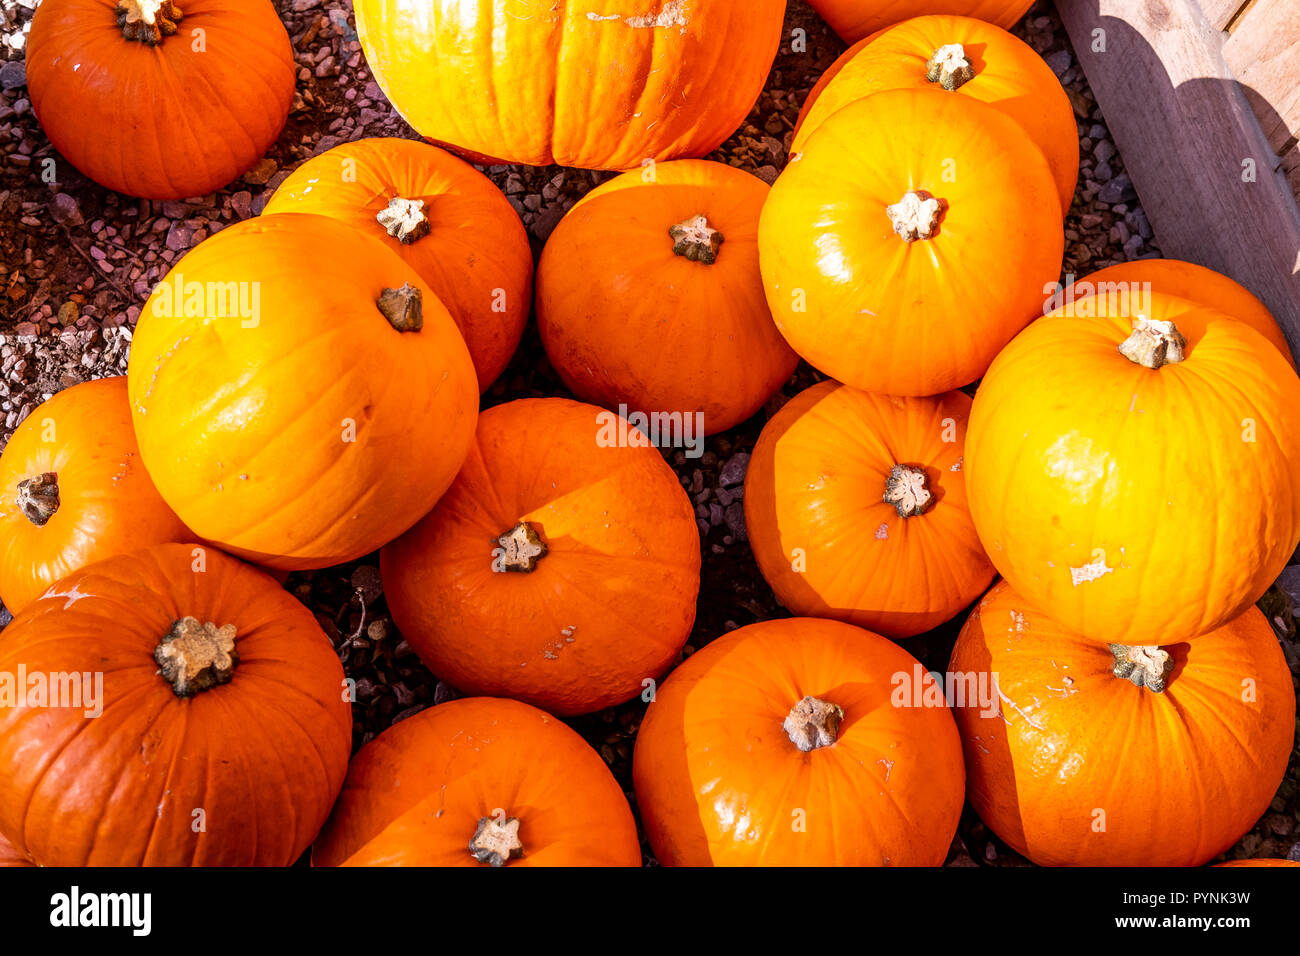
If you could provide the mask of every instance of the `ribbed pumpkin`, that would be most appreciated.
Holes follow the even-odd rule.
[[[810,4],[846,43],[854,43],[881,29],[908,19],[924,15],[940,14],[973,17],[1009,29],[1025,14],[1034,0],[809,0]]]
[[[1278,858],[1253,858],[1248,859],[1229,861],[1214,865],[1218,867],[1287,867],[1300,866],[1300,861],[1295,861]]]
[[[1109,266],[1073,282],[1052,305],[1056,310],[1091,296],[1098,314],[1106,314],[1118,307],[1122,308],[1130,292],[1141,295],[1148,291],[1185,299],[1217,311],[1243,322],[1260,333],[1277,348],[1294,368],[1295,362],[1287,341],[1271,312],[1248,290],[1227,276],[1196,264],[1172,259],[1143,259]],[[1077,312],[1082,303],[1075,303],[1073,311]]]
[[[945,861],[963,803],[964,770],[956,728],[940,688],[914,657],[879,635],[833,621],[795,617],[749,625],[713,641],[678,667],[650,703],[637,737],[633,770],[638,809],[658,862],[671,866],[935,866]]]
[[[288,36],[270,0],[187,0],[180,6],[168,0],[42,0],[33,19],[27,49],[27,81],[34,110],[52,144],[67,160],[97,183],[125,194],[157,200],[206,195],[230,182],[257,163],[282,130],[293,98],[295,66]]]
[[[11,867],[31,867],[36,866],[24,855],[20,853],[0,834],[0,868]]]
[[[1064,242],[1056,187],[1043,154],[1016,122],[986,103],[936,90],[898,90],[879,93],[849,104],[825,120],[777,180],[762,211],[759,234],[760,262],[768,300],[779,329],[797,353],[826,374],[856,388],[892,394],[932,396],[964,385],[981,376],[1000,348],[1041,312],[1044,288],[1057,281]]]
[[[146,303],[136,329],[128,372],[133,419],[144,463],[164,499],[194,532],[256,562],[278,568],[316,568],[352,560],[378,548],[418,521],[450,484],[470,448],[479,394],[470,356],[455,324],[434,293],[394,251],[337,220],[315,215],[280,214],[237,223],[202,243],[173,268]],[[249,318],[230,305],[236,295],[247,295]]]
[[[1163,647],[1106,645],[1074,635],[1040,613],[1002,581],[985,598],[963,627],[948,668],[955,675],[996,674],[998,706],[995,714],[971,707],[954,709],[965,751],[970,802],[988,825],[1018,852],[1043,865],[1138,866],[1192,866],[1206,862],[1233,845],[1265,812],[1283,777],[1293,738],[1296,702],[1284,655],[1262,613],[1254,607],[1221,628],[1190,642]]]
[[[958,391],[931,398],[892,397],[863,392],[829,381],[810,387],[786,404],[765,426],[751,456],[745,483],[744,507],[750,545],[761,572],[782,604],[796,614],[835,618],[896,638],[913,636],[944,622],[971,603],[987,586],[995,573],[978,539],[966,505],[962,455],[971,398]]]
[[[1276,350],[1246,324],[1154,291],[1107,317],[1097,317],[1084,299],[1072,304],[1077,314],[1051,315],[1036,321],[1000,353],[976,392],[967,439],[967,491],[977,531],[995,567],[1032,604],[1095,641],[1166,644],[1191,639],[1242,614],[1278,576],[1300,539],[1300,379]]]
[[[20,611],[56,581],[76,569],[109,556],[159,543],[187,540],[191,534],[161,498],[141,463],[131,420],[124,375],[77,384],[58,393],[34,410],[15,430],[0,459],[0,598],[13,614]]]
[[[343,782],[350,748],[351,717],[338,658],[310,612],[264,574],[211,548],[171,544],[113,557],[72,573],[15,618],[0,641],[0,675],[27,674],[28,691],[0,706],[0,830],[18,852],[45,866],[287,865],[295,861],[316,837]],[[67,675],[60,706],[40,706],[31,681],[41,674],[52,690],[43,703],[53,705],[56,675]],[[102,698],[74,691],[91,685],[96,674],[102,677]]]
[[[434,673],[467,693],[514,697],[562,715],[585,713],[628,700],[671,665],[690,634],[699,584],[700,544],[690,500],[658,451],[613,413],[562,398],[516,400],[484,411],[466,465],[442,501],[410,531],[381,551],[381,569],[389,608],[407,640]]]
[[[1073,111],[1065,91],[1043,59],[1025,43],[997,26],[966,16],[919,16],[883,29],[851,47],[819,79],[802,108],[791,149],[798,153],[824,120],[846,104],[882,91],[898,89],[943,89],[990,104],[1017,122],[1044,153],[1058,189],[1063,213],[1070,208],[1079,166],[1078,139]]]
[[[634,820],[625,796],[599,755],[574,730],[542,711],[511,699],[465,698],[436,706],[398,723],[364,746],[352,762],[340,798],[312,853],[317,866],[640,866],[641,854]]]
[[[356,0],[356,24],[366,59],[380,87],[404,118],[422,135],[483,161],[619,169],[638,167],[643,161],[705,155],[720,144],[742,123],[760,93],[779,44],[785,0],[749,0],[742,4],[687,0],[597,0],[579,5],[540,0],[497,0],[468,4],[455,0]]]
[[[517,214],[493,183],[472,167],[444,151],[420,142],[393,138],[373,138],[342,144],[303,163],[281,184],[265,207],[264,213],[298,212],[331,216],[380,239],[404,259],[445,304],[466,341],[482,391],[503,372],[517,346],[530,309],[533,261],[528,239]]]
[[[596,188],[570,210],[549,238],[538,267],[537,319],[547,356],[568,387],[580,398],[615,410],[621,404],[633,411],[699,413],[707,434],[728,429],[752,415],[793,372],[798,359],[774,326],[764,295],[757,248],[758,216],[770,188],[751,174],[714,161],[686,160],[657,164],[653,176],[631,171]]]

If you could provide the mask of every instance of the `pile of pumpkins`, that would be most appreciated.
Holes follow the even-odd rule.
[[[630,805],[600,756],[561,720],[640,697],[648,702],[633,758],[636,801],[655,857],[665,865],[940,865],[966,799],[1007,843],[1040,864],[1200,865],[1225,850],[1265,811],[1287,764],[1296,712],[1289,671],[1257,601],[1300,539],[1300,382],[1277,324],[1246,289],[1192,264],[1152,260],[1119,265],[1062,290],[1063,222],[1079,165],[1074,117],[1055,75],[1006,30],[1028,2],[931,2],[945,14],[906,18],[918,4],[825,0],[818,6],[852,45],[811,93],[776,185],[701,157],[736,129],[762,88],[781,33],[783,1],[627,0],[579,11],[534,2],[531,18],[440,0],[355,3],[359,34],[377,83],[420,134],[469,158],[625,170],[573,205],[548,240],[536,269],[519,218],[489,180],[437,145],[394,139],[357,140],[313,157],[281,184],[259,217],[222,229],[183,257],[142,306],[126,376],[72,386],[32,412],[0,455],[0,596],[16,617],[0,636],[0,674],[45,675],[49,694],[0,699],[0,864],[289,865],[310,847],[316,865],[639,865],[642,856]],[[33,23],[28,68],[33,102],[52,143],[107,187],[158,199],[207,192],[249,168],[280,131],[292,92],[292,59],[268,0],[124,0],[113,9],[46,0]],[[694,623],[702,558],[692,502],[649,440],[605,441],[609,408],[699,416],[710,435],[749,419],[787,382],[801,357],[830,378],[792,398],[763,428],[744,483],[744,514],[757,566],[791,617],[738,628],[674,666]],[[404,719],[350,756],[352,685],[311,613],[281,588],[284,573],[346,563],[378,550],[390,613],[432,672],[469,695]],[[217,148],[190,156],[166,116],[113,138],[67,108],[90,83],[58,65],[80,19],[116,15],[82,56],[88,66],[204,70],[225,105],[197,93],[145,105],[164,114],[203,99]],[[533,304],[547,357],[573,396],[515,400],[479,413],[480,395],[509,363]],[[947,676],[937,678],[897,643],[951,619],[987,591],[960,633]],[[205,25],[208,48],[239,42],[242,60],[189,56],[191,25]],[[95,715],[66,692],[103,680]],[[954,677],[981,692],[955,702]],[[594,70],[581,50],[624,68]]]

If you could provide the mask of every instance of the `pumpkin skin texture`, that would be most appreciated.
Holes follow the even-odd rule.
[[[289,36],[269,0],[190,0],[182,5],[180,20],[169,19],[177,5],[165,1],[157,17],[158,0],[126,0],[133,14],[146,7],[155,24],[174,23],[175,31],[155,44],[125,37],[113,0],[42,0],[33,19],[27,50],[27,78],[32,106],[52,144],[67,160],[100,185],[133,196],[163,200],[206,195],[234,180],[257,163],[282,130],[294,95],[295,69]]]
[[[482,819],[517,819],[522,856],[500,855],[498,866],[640,866],[641,854],[635,824],[625,796],[599,755],[575,731],[541,710],[510,699],[463,698],[435,706],[397,724],[364,746],[353,760],[339,802],[313,849],[314,866],[484,866],[468,848]]]
[[[750,461],[745,482],[744,508],[750,544],[759,567],[781,604],[796,614],[837,619],[895,638],[914,636],[947,620],[974,601],[992,581],[994,570],[982,548],[967,509],[961,469],[964,437],[971,399],[955,391],[931,398],[904,398],[865,393],[828,380],[805,390],[784,406],[764,427]],[[891,475],[899,465],[924,482],[923,493],[914,503],[886,502]]]
[[[407,122],[427,138],[456,149],[476,161],[630,170],[646,159],[662,160],[706,154],[722,143],[743,121],[762,89],[780,41],[785,0],[748,0],[743,4],[685,0],[597,0],[583,5],[557,4],[547,0],[497,0],[469,5],[458,0],[357,0],[355,7],[358,36],[377,83]]]
[[[502,373],[518,345],[530,308],[533,257],[523,225],[503,194],[486,177],[449,153],[427,144],[396,138],[371,138],[341,145],[304,162],[280,185],[265,207],[264,214],[295,212],[331,216],[376,237],[401,256],[445,304],[466,341],[482,392]],[[395,223],[390,230],[376,219],[394,199],[417,200],[425,204],[408,223]],[[340,174],[346,168],[352,175],[345,181]]]
[[[111,558],[71,573],[12,621],[0,642],[0,673],[103,673],[100,717],[87,717],[81,707],[0,706],[0,829],[16,850],[44,866],[290,865],[312,843],[343,783],[350,748],[351,712],[344,695],[342,666],[310,612],[264,574],[213,549],[169,544]],[[155,656],[164,640],[187,617],[199,627],[210,623],[228,637],[225,682],[209,668],[197,674],[217,680],[209,686],[197,678],[180,696],[167,670]],[[192,832],[198,808],[202,808],[206,832]],[[185,645],[186,638],[165,644],[170,649]]]
[[[1006,583],[1000,581],[971,615],[955,644],[949,672],[997,675],[998,713],[985,715],[978,707],[954,708],[965,751],[970,801],[983,820],[1016,851],[1042,865],[1113,866],[1194,866],[1210,861],[1247,832],[1267,809],[1284,775],[1294,731],[1295,698],[1284,655],[1262,613],[1256,607],[1197,641],[1164,647],[1173,666],[1160,693],[1115,675],[1115,658],[1108,647],[1070,633],[1037,611]],[[1253,681],[1254,700],[1243,701],[1245,681]],[[1094,828],[1103,810],[1105,831]]]
[[[450,316],[429,287],[383,243],[331,218],[304,214],[281,214],[240,222],[205,241],[178,264],[146,303],[137,326],[128,371],[132,415],[144,463],[164,499],[195,533],[259,564],[286,569],[318,568],[349,561],[373,551],[411,526],[448,488],[470,445],[477,412],[478,390],[471,358]],[[237,281],[260,291],[260,316],[189,317],[173,314],[177,276],[200,289]],[[400,290],[408,282],[421,296],[424,323],[418,331],[397,331],[376,304],[386,289]],[[328,282],[319,268],[329,262]]]
[[[768,301],[779,329],[798,354],[827,375],[862,390],[902,395],[935,395],[978,379],[1001,347],[1042,311],[1043,289],[1057,282],[1064,242],[1056,188],[1044,156],[1015,122],[988,104],[936,90],[886,91],[849,104],[824,121],[777,180],[762,211],[759,233],[760,262]]]
[[[690,500],[659,452],[649,446],[598,444],[602,423],[619,420],[613,413],[561,398],[517,400],[485,411],[465,466],[443,500],[406,534],[382,550],[380,565],[390,612],[411,645],[434,673],[466,693],[514,697],[560,715],[583,714],[622,702],[641,692],[643,680],[657,676],[671,665],[690,634],[701,572],[699,536]],[[518,560],[504,537],[530,529],[547,551],[531,561]]]
[[[1257,331],[1276,347],[1295,369],[1295,361],[1286,339],[1271,312],[1248,290],[1227,276],[1193,263],[1170,259],[1144,259],[1112,265],[1082,278],[1065,290],[1061,302],[1053,311],[1061,309],[1073,299],[1091,296],[1098,306],[1105,304],[1108,310],[1124,302],[1123,290],[1136,288],[1133,283],[1148,283],[1152,292],[1174,296],[1212,309],[1244,323]]]
[[[792,374],[799,360],[775,327],[765,299],[758,261],[757,236],[759,214],[770,187],[756,177],[724,164],[699,160],[659,163],[649,184],[635,170],[597,187],[570,210],[549,238],[538,267],[537,320],[548,358],[568,388],[581,399],[610,408],[624,405],[632,411],[700,413],[706,435],[728,429],[752,415]],[[708,222],[698,240],[683,232],[699,214]]]
[[[0,598],[12,613],[18,613],[55,582],[76,569],[109,556],[159,543],[189,540],[193,537],[158,494],[140,459],[131,423],[125,375],[80,383],[58,393],[40,406],[15,430],[0,460]],[[57,476],[37,500],[27,499],[20,486],[33,487],[31,480],[46,475]]]
[[[1293,412],[1300,404],[1300,380],[1278,352],[1250,327],[1211,310],[1154,292],[1123,316],[1096,317],[1084,299],[1074,303],[1077,315],[1049,315],[1032,324],[999,355],[976,393],[967,436],[967,493],[976,528],[994,566],[1031,604],[1094,640],[1127,644],[1166,644],[1192,639],[1242,614],[1276,579],[1300,540],[1300,429]],[[1186,341],[1184,361],[1145,368],[1120,353],[1119,346],[1144,335],[1132,326],[1172,320]]]
[[[799,153],[813,132],[828,117],[848,103],[888,89],[946,89],[945,83],[954,87],[951,92],[990,104],[1017,122],[1043,152],[1057,186],[1063,214],[1070,209],[1079,169],[1078,139],[1073,111],[1065,91],[1043,59],[1029,46],[1005,30],[978,19],[961,16],[921,16],[886,28],[852,46],[823,74],[804,103],[790,151]],[[928,65],[939,49],[950,44],[961,44],[971,77],[963,71],[955,78],[939,70],[932,81],[927,77]]]
[[[1277,858],[1253,858],[1225,862],[1213,865],[1217,867],[1291,867],[1300,866],[1300,862]]]
[[[34,867],[35,865],[25,856],[17,852],[11,844],[0,834],[0,868],[11,867]]]
[[[720,637],[687,659],[658,690],[637,736],[632,774],[642,822],[659,863],[669,866],[938,866],[945,860],[963,803],[964,771],[955,724],[934,679],[924,672],[923,685],[938,694],[939,706],[894,706],[894,675],[919,676],[925,669],[907,652],[881,636],[837,622],[803,617],[755,623]],[[835,742],[802,752],[783,725],[806,696],[839,707],[843,713]],[[795,811],[803,811],[804,832],[792,827]]]
[[[976,18],[1007,29],[1014,25],[1032,5],[1033,0],[809,0],[811,6],[847,44],[853,44],[886,27],[921,15],[957,15]]]

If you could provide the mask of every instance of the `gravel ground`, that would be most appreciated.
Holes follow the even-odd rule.
[[[53,151],[32,114],[25,84],[22,51],[36,0],[10,0],[0,12],[0,382],[0,449],[18,423],[53,392],[85,379],[125,373],[132,328],[150,289],[186,251],[232,222],[258,215],[271,193],[299,162],[340,143],[370,136],[419,137],[392,109],[365,67],[348,0],[275,0],[292,39],[299,68],[297,96],[286,128],[265,159],[241,179],[209,197],[170,202],[138,200],[111,193],[87,180]],[[397,721],[458,694],[423,667],[387,614],[375,555],[347,566],[291,576],[287,587],[313,610],[357,685],[355,740],[357,747]],[[700,460],[667,453],[697,508],[705,560],[697,621],[684,655],[738,626],[785,615],[758,572],[746,543],[741,497],[745,465],[762,425],[787,399],[822,377],[804,364],[761,414],[708,442]],[[1014,31],[1044,57],[1065,86],[1076,115],[1081,151],[1080,184],[1065,224],[1065,273],[1081,276],[1112,263],[1161,254],[1124,167],[1053,9],[1040,0]],[[710,157],[751,171],[770,183],[783,167],[799,108],[817,78],[845,47],[801,0],[791,0],[783,44],[761,97],[744,126]],[[551,167],[496,166],[483,169],[520,213],[536,253],[564,213],[587,191],[613,174]],[[1226,856],[1300,856],[1300,753],[1296,753],[1269,813]],[[570,722],[604,757],[632,800],[629,757],[645,705],[636,701]],[[530,324],[514,361],[484,398],[487,405],[529,396],[567,394],[542,353],[535,326]],[[1029,866],[991,834],[968,806],[948,858],[950,866]],[[1300,674],[1300,646],[1295,643],[1294,606],[1300,606],[1300,567],[1293,567],[1261,603],[1280,632],[1294,673]],[[952,623],[908,641],[905,646],[931,668],[944,669],[958,627]],[[792,53],[789,40],[796,27],[806,32],[806,52]],[[45,179],[52,159],[55,183]],[[10,618],[0,606],[0,627]]]

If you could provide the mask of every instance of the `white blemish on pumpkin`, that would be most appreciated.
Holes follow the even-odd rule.
[[[1133,411],[1136,405],[1136,402],[1138,397],[1136,393],[1134,393],[1130,405],[1129,412]]]
[[[543,657],[548,660],[557,660],[559,656],[549,650],[544,650]]]
[[[888,540],[888,527],[887,523],[882,523],[876,531],[874,536],[878,540]]]
[[[1001,701],[1007,704],[1031,726],[1040,731],[1045,729],[1028,716],[1019,706],[1002,692],[1001,688],[998,688],[998,694]],[[1005,713],[1000,710],[1000,714],[1006,724],[1010,725],[1010,721],[1006,717]]]
[[[886,758],[879,758],[876,762],[884,767],[884,781],[888,782],[892,769],[894,765],[894,761]]]
[[[681,27],[681,33],[685,34],[688,23],[685,13],[687,0],[668,0],[657,15],[625,16],[618,14],[603,15],[592,12],[587,12],[587,19],[596,22],[609,22],[621,20],[627,26],[635,29]]]
[[[1082,583],[1095,580],[1107,574],[1112,573],[1114,569],[1105,564],[1104,556],[1100,555],[1093,561],[1080,567],[1070,567],[1072,582],[1075,587]]]
[[[1010,614],[1012,621],[1012,629],[1017,634],[1023,634],[1027,629],[1027,625],[1023,613],[1016,610],[1011,610]]]
[[[873,317],[878,317],[876,312],[866,308],[862,308],[864,309],[859,310],[859,314],[865,314],[869,315]]]
[[[960,472],[963,466],[964,456],[959,456],[956,462],[950,467],[950,471],[955,472]]]

